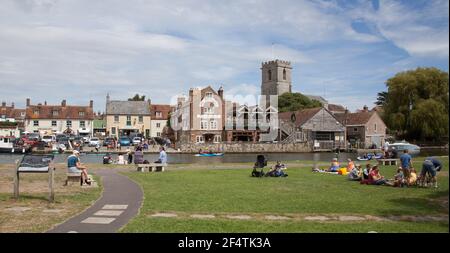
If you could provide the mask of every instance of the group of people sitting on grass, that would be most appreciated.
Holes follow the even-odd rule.
[[[258,155],[257,157],[257,161],[255,162],[251,176],[254,177],[286,177],[289,175],[284,172],[287,168],[287,166],[280,161],[278,160],[274,166],[266,173],[265,174],[263,170],[266,165],[267,167],[267,160],[264,155]]]
[[[316,167],[313,168],[313,172],[319,172],[337,174],[347,175],[348,180],[355,181],[360,181],[361,184],[378,185],[384,185],[397,187],[414,186],[416,185],[425,187],[428,186],[433,186],[437,189],[437,172],[441,170],[442,164],[439,160],[433,157],[427,157],[423,163],[420,175],[418,175],[412,164],[412,159],[407,150],[406,149],[400,158],[401,166],[397,169],[396,173],[392,179],[388,179],[381,175],[378,164],[373,166],[369,163],[362,170],[361,165],[357,164],[355,165],[351,159],[348,159],[347,168],[340,168],[340,165],[336,158],[333,159],[330,167],[326,170],[322,170]]]

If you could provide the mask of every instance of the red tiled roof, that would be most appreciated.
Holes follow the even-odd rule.
[[[285,112],[279,113],[279,119],[280,119],[287,122],[292,122],[292,115],[295,115],[295,124],[296,126],[300,126],[307,122],[310,119],[319,112],[322,108],[323,107],[315,107],[317,108],[304,109],[299,111],[291,112]]]
[[[343,124],[347,126],[348,125],[365,125],[369,120],[372,116],[374,112],[370,112],[364,111],[363,112],[351,113],[344,113],[336,114],[335,117]]]
[[[331,111],[344,111],[346,110],[345,107],[344,107],[341,105],[332,104],[328,104],[328,110]]]
[[[29,119],[70,119],[89,120],[93,120],[94,118],[93,108],[86,106],[72,106],[50,105],[31,105],[26,107],[26,118]],[[84,115],[80,115],[80,111],[84,113]],[[40,112],[37,114],[33,113],[36,111]],[[55,111],[59,112],[56,114],[52,113]]]
[[[171,106],[170,105],[152,104],[150,107],[151,115],[151,119],[160,120],[165,120],[169,119],[169,114],[171,110]],[[162,113],[162,117],[158,117],[156,116],[156,112],[160,112]]]

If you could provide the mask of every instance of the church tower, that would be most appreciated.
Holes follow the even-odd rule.
[[[288,92],[290,93],[292,84],[291,83],[291,75],[292,67],[290,61],[274,60],[275,61],[263,62],[261,68],[262,72],[261,95],[281,95]]]

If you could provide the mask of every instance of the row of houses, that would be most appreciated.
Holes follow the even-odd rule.
[[[161,137],[168,120],[168,115],[170,111],[170,105],[165,105],[153,104],[149,101],[126,101],[110,100],[108,94],[106,105],[106,113],[94,113],[94,102],[91,100],[88,105],[70,105],[64,100],[58,105],[52,105],[45,103],[31,104],[31,99],[26,99],[26,109],[16,109],[12,103],[10,107],[3,102],[0,108],[0,136],[13,136],[18,137],[23,133],[37,133],[41,135],[68,134],[73,134],[91,136],[98,135],[118,137],[124,135],[141,134],[147,137]]]
[[[204,88],[191,88],[187,97],[179,97],[176,105],[172,107],[170,120],[174,135],[175,142],[190,143],[256,142],[264,142],[262,136],[269,133],[271,129],[262,128],[260,118],[269,117],[275,113],[278,119],[277,135],[271,142],[284,143],[296,143],[307,142],[312,144],[315,150],[346,149],[350,146],[362,148],[373,146],[381,147],[386,137],[386,126],[376,110],[369,110],[366,106],[361,110],[351,113],[342,106],[329,103],[321,97],[322,107],[306,109],[293,112],[283,112],[279,113],[273,107],[262,108],[257,105],[252,106],[242,105],[232,101],[226,101],[223,96],[223,87],[216,90],[209,86]]]

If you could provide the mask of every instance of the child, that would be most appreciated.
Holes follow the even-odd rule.
[[[361,167],[360,165],[356,165],[356,167],[353,167],[353,168],[348,175],[348,179],[352,181],[360,181],[362,177],[362,172]]]
[[[409,186],[415,185],[417,181],[417,174],[414,168],[411,168],[409,177],[407,178],[407,182]]]
[[[330,172],[336,172],[338,171],[340,166],[338,161],[337,158],[333,158],[331,165],[331,167],[327,170]]]
[[[401,187],[405,185],[405,179],[402,168],[400,167],[399,169],[398,167],[397,174],[394,175],[393,186],[396,187]]]

